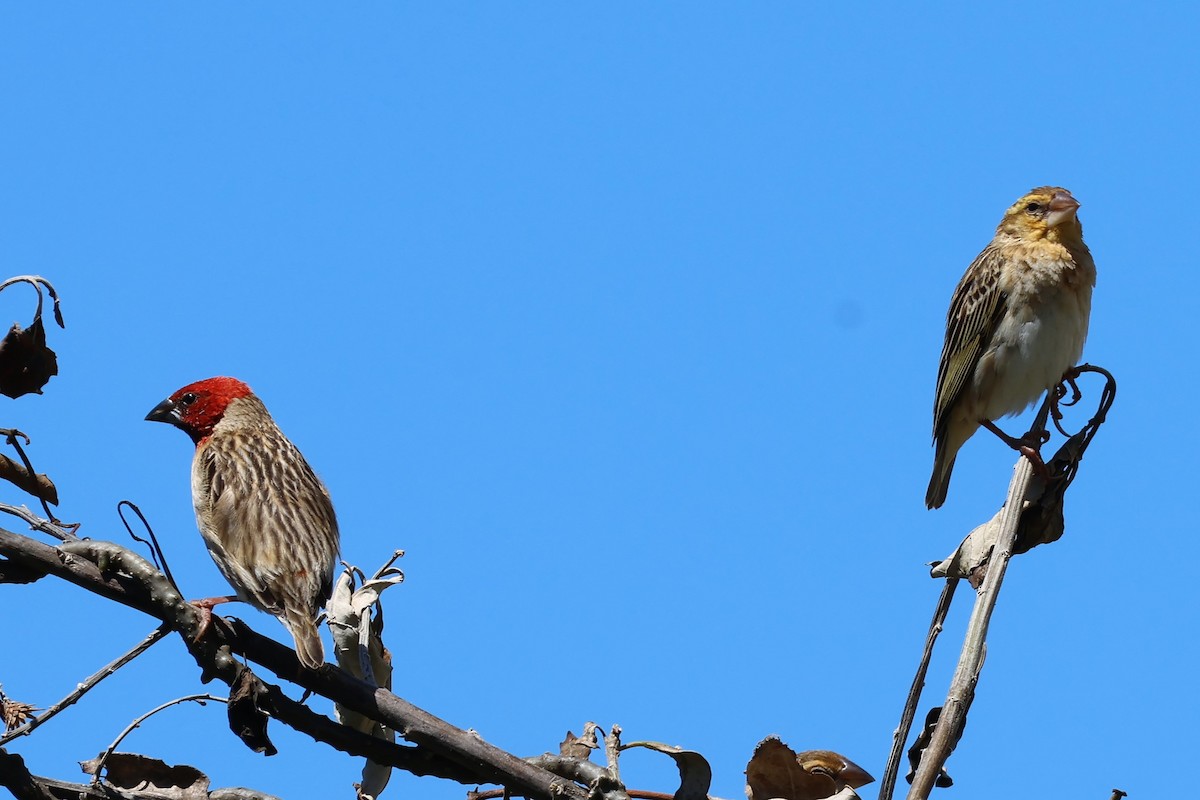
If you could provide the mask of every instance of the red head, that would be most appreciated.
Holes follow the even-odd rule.
[[[169,423],[183,430],[198,444],[213,433],[213,429],[222,419],[230,403],[241,398],[252,396],[252,390],[244,383],[231,377],[213,377],[182,387],[157,406],[146,416],[146,420]]]

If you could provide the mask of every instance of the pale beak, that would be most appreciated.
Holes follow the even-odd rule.
[[[1050,213],[1046,216],[1047,224],[1051,227],[1055,227],[1074,217],[1080,204],[1068,191],[1060,190],[1055,193],[1048,207]]]

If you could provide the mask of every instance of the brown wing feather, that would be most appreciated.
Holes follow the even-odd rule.
[[[256,429],[232,431],[213,437],[206,447],[202,463],[211,517],[210,531],[202,531],[221,572],[243,597],[269,613],[279,614],[284,608],[316,613],[328,598],[339,544],[336,518],[328,492],[294,445],[273,425]]]
[[[934,409],[934,438],[938,437],[945,421],[946,414],[955,404],[991,340],[996,328],[1004,314],[1007,298],[999,287],[1000,268],[1003,257],[995,245],[989,244],[972,263],[955,289],[947,316],[947,329],[939,366]]]

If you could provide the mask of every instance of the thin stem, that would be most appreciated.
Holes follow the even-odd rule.
[[[953,577],[946,579],[928,631],[923,654],[909,692],[899,725],[894,733],[892,747],[881,784],[878,800],[891,800],[906,742],[918,707],[935,643],[943,628],[959,579]]]
[[[962,651],[947,697],[929,745],[924,752],[907,796],[908,800],[927,800],[937,777],[956,744],[965,724],[966,713],[970,706],[986,650],[986,636],[990,620],[1011,555],[1022,510],[1033,480],[1033,465],[1027,458],[1021,456],[1016,466],[1000,521],[1000,532],[989,563],[986,576],[969,621]]]
[[[150,633],[143,641],[78,685],[75,690],[49,708],[45,712],[21,726],[0,737],[0,746],[22,736],[28,735],[66,708],[74,704],[99,683],[135,658],[171,632],[170,626],[164,624]]]
[[[72,531],[79,526],[66,526],[41,517],[37,515],[25,506],[17,506],[0,502],[0,513],[6,513],[17,517],[28,523],[31,529],[45,533],[61,541],[68,541],[77,538]]]
[[[132,539],[149,547],[154,561],[171,584],[177,591],[181,591],[171,572],[164,553],[150,524],[138,506],[131,501],[122,499],[117,506],[118,516]],[[128,507],[139,519],[149,536],[149,542],[135,534],[124,514],[124,508]]]
[[[196,694],[177,698],[161,705],[137,718],[124,729],[102,754],[96,763],[90,784],[94,786],[98,785],[106,762],[123,739],[150,717],[174,705],[193,701],[203,705],[209,700],[228,704],[228,699],[208,694]]]

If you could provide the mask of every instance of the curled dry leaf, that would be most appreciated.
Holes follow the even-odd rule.
[[[160,760],[137,754],[113,752],[105,762],[105,780],[119,790],[150,794],[156,797],[171,798],[178,800],[207,800],[209,796],[208,789],[210,782],[208,777],[196,768],[186,765],[169,765]],[[84,773],[91,775],[95,773],[98,759],[90,759],[79,763]]]
[[[942,706],[931,708],[926,717],[923,729],[918,735],[907,752],[909,764],[909,770],[905,777],[908,784],[912,783],[922,757],[930,743],[940,717]],[[943,766],[935,780],[935,786],[941,788],[948,788],[953,786],[953,781]]]
[[[404,573],[390,564],[404,553],[397,550],[392,559],[373,577],[365,580],[356,588],[358,569],[347,566],[338,580],[327,606],[328,625],[333,636],[335,657],[340,667],[363,680],[383,688],[391,689],[391,655],[382,642],[383,618],[380,595],[388,588],[404,581]],[[395,742],[395,732],[370,719],[338,704],[335,708],[337,719],[341,723],[390,742]],[[369,761],[364,766],[362,780],[357,789],[360,800],[377,797],[387,785],[391,771],[390,767]]]
[[[52,505],[58,505],[59,501],[56,487],[45,473],[32,473],[24,465],[0,454],[0,478],[9,482],[31,495]]]
[[[348,567],[339,578],[327,606],[328,624],[334,639],[336,661],[343,669],[372,684],[386,688],[391,686],[391,655],[382,642],[383,617],[380,596],[388,587],[400,584],[404,579],[403,572],[395,568],[386,568],[373,578],[364,580],[361,587],[356,587],[356,569]],[[375,614],[370,613],[374,606]]]
[[[979,569],[986,565],[1001,530],[1000,520],[1004,510],[1000,510],[989,521],[973,529],[950,556],[932,566],[930,574],[934,578],[946,578],[950,577],[969,578]]]
[[[797,753],[775,736],[770,736],[759,742],[745,772],[747,777],[746,793],[749,800],[823,800],[827,798],[854,796],[853,790],[875,780],[872,776],[849,759],[833,751],[813,750]],[[851,795],[841,794],[849,788]]]
[[[228,718],[230,728],[252,751],[272,756],[278,752],[269,738],[267,728],[269,716],[262,706],[262,687],[249,669],[243,669],[230,693],[227,706]]]
[[[6,731],[11,731],[22,725],[33,717],[33,713],[37,708],[29,704],[10,699],[0,692],[0,721]]]
[[[645,748],[671,756],[675,761],[680,774],[680,785],[674,796],[674,800],[707,800],[712,778],[711,767],[708,762],[700,753],[653,741],[640,741],[622,745],[621,750],[637,747]]]
[[[559,751],[560,755],[585,761],[590,759],[590,752],[599,748],[596,732],[598,726],[593,722],[588,721],[585,725],[582,734],[577,737],[573,732],[568,731],[564,739],[560,744]]]
[[[950,556],[932,565],[930,575],[934,578],[967,578],[975,588],[979,587],[986,575],[985,568],[1001,532],[1001,518],[1005,509],[1001,508],[991,519],[973,529]],[[1061,537],[1065,529],[1062,492],[1055,489],[1066,484],[1052,484],[1050,488],[1040,494],[1036,501],[1027,503],[1020,516],[1012,554],[1019,555],[1040,544],[1051,543]]]
[[[46,344],[45,330],[39,318],[28,328],[24,329],[15,322],[0,344],[0,393],[14,399],[29,393],[40,393],[48,380],[58,372],[56,354]]]
[[[32,392],[39,393],[51,377],[58,372],[56,353],[46,345],[46,334],[42,319],[43,287],[49,293],[54,302],[54,317],[59,326],[64,327],[57,294],[49,282],[38,276],[20,276],[9,279],[0,285],[0,290],[19,282],[28,283],[36,289],[38,300],[33,321],[27,329],[15,323],[0,343],[0,393],[14,399]]]

